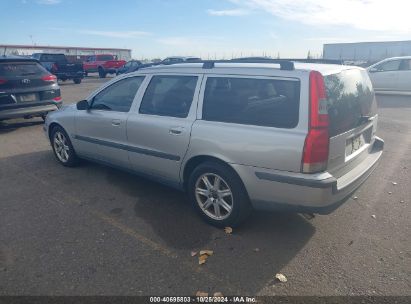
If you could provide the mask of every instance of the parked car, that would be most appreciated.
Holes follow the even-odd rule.
[[[10,119],[23,117],[28,118],[40,116],[44,119],[47,113],[59,109],[62,103],[62,100],[56,76],[51,74],[36,60],[32,58],[28,58],[11,56],[0,56],[0,120]]]
[[[201,61],[201,58],[197,57],[193,57],[189,56],[190,57],[178,56],[174,56],[172,57],[168,57],[163,60],[157,64],[169,65],[172,64],[187,62],[196,62]]]
[[[67,109],[50,114],[45,122],[45,130],[57,159],[63,166],[74,166],[80,157],[130,171],[185,191],[201,216],[215,226],[235,226],[245,219],[252,208],[273,210],[290,209],[297,212],[330,213],[346,200],[368,177],[376,166],[382,154],[384,141],[376,136],[377,122],[376,103],[373,88],[366,71],[361,68],[336,65],[310,64],[274,60],[269,63],[208,62],[155,66],[118,77],[103,86],[90,96]]]
[[[123,66],[127,62],[123,60],[117,60],[116,56],[109,54],[101,54],[99,55],[95,55],[88,57],[86,61],[83,64],[86,76],[88,75],[88,73],[98,72],[100,78],[105,78],[107,74],[116,74],[117,70]]]
[[[39,53],[36,53],[31,56],[40,61],[41,64],[50,72],[54,75],[56,75],[57,79],[62,81],[71,80],[76,84],[80,84],[84,76],[84,71],[82,63],[70,63],[64,54]]]
[[[367,69],[376,92],[380,93],[393,94],[411,94],[411,56],[407,56],[403,57],[397,57],[389,58],[372,65]]]
[[[132,72],[136,71],[139,67],[143,66],[142,62],[141,62],[137,60],[129,60],[125,65],[118,69],[116,74],[118,75]]]

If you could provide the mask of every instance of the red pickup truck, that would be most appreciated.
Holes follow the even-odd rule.
[[[116,56],[109,54],[100,54],[98,55],[89,56],[83,64],[84,69],[86,77],[89,73],[98,72],[100,77],[101,78],[105,78],[107,74],[115,74],[117,70],[123,66],[127,62],[123,60],[117,60]]]

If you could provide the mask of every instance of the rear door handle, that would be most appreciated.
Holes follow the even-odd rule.
[[[179,135],[183,132],[184,128],[182,127],[171,127],[169,130],[169,134],[172,135]]]
[[[117,119],[113,119],[112,121],[112,125],[115,126],[120,126],[121,122],[121,120]]]

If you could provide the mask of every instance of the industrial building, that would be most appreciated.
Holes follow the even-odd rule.
[[[5,55],[16,55],[29,56],[35,53],[62,53],[66,55],[70,61],[83,61],[87,57],[91,55],[102,54],[109,54],[116,55],[118,59],[127,61],[131,59],[131,49],[113,48],[103,48],[81,47],[57,46],[26,45],[0,45],[0,56]]]
[[[348,43],[323,44],[323,58],[328,59],[348,61],[356,62],[361,61],[369,63],[373,63],[389,57],[403,56],[407,56],[411,55],[411,41],[391,41],[387,42],[370,42]]]

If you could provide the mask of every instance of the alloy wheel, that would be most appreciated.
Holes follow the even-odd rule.
[[[198,178],[195,185],[195,194],[197,203],[203,212],[209,217],[215,220],[223,220],[227,218],[231,213],[233,209],[233,205],[234,201],[232,192],[226,181],[221,177],[216,174],[212,173],[205,173]]]

